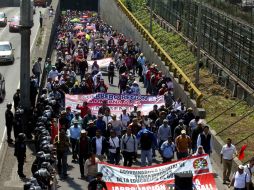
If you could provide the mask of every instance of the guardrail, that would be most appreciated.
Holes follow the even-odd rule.
[[[138,30],[149,43],[155,51],[161,58],[166,64],[169,68],[169,70],[173,72],[173,76],[178,78],[179,83],[184,85],[184,90],[189,92],[192,99],[196,98],[196,104],[198,108],[201,108],[201,100],[203,96],[203,95],[200,91],[192,82],[181,69],[175,62],[160,45],[153,37],[148,31],[135,17],[120,0],[116,0],[118,4],[121,9],[126,15]]]

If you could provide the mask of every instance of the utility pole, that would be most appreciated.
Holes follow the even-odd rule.
[[[33,10],[31,2],[31,0],[21,0],[20,3],[20,23],[21,43],[21,53],[20,74],[20,93],[21,91],[20,100],[20,104],[24,110],[26,115],[27,112],[30,108],[30,39],[31,29],[33,25]]]
[[[199,69],[201,54],[200,50],[202,34],[201,29],[202,13],[202,4],[201,0],[199,0],[198,5],[198,10],[197,27],[197,33],[196,31],[197,37],[196,35],[197,39],[197,45],[196,43],[197,48],[197,52],[196,67],[195,80],[195,84],[198,88],[199,86],[199,82],[200,78]]]
[[[153,11],[153,7],[152,9],[153,5],[153,0],[150,0],[150,24],[149,31],[151,35],[152,33],[152,23]]]

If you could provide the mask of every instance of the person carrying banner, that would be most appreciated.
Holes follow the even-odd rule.
[[[178,136],[175,141],[176,145],[177,153],[177,157],[179,161],[180,159],[188,157],[191,151],[191,139],[187,134],[186,136],[186,132],[187,131],[183,130],[181,131],[181,135]]]
[[[232,141],[229,137],[227,140],[227,144],[226,144],[223,146],[220,155],[221,153],[221,164],[223,164],[223,184],[226,184],[226,182],[230,182],[229,177],[231,173],[232,164],[234,156],[235,155],[237,155],[237,151],[235,147],[232,143]]]
[[[169,136],[167,141],[163,142],[161,146],[160,147],[161,152],[163,160],[163,164],[164,163],[172,161],[173,157],[174,159],[175,146],[174,142],[173,144],[172,138],[173,137]]]
[[[132,134],[132,130],[129,128],[127,128],[126,134],[123,135],[121,139],[121,147],[122,153],[124,160],[124,166],[128,166],[131,167],[133,163],[133,159],[137,152],[138,143],[135,135]]]
[[[98,172],[96,176],[96,179],[95,179],[90,182],[89,182],[88,186],[88,190],[108,190],[108,189],[105,182],[102,180],[103,174],[100,172]]]

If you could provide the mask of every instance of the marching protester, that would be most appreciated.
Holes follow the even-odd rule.
[[[5,121],[7,132],[7,142],[11,144],[12,142],[13,144],[13,139],[11,137],[11,133],[13,126],[14,119],[14,115],[12,111],[11,112],[12,106],[11,102],[10,104],[9,102],[7,105],[7,108],[5,112],[5,119],[6,123]]]
[[[26,157],[26,146],[25,139],[26,137],[24,133],[20,133],[19,132],[18,137],[15,142],[15,145],[14,156],[16,156],[18,164],[18,172],[17,170],[18,175],[22,178],[25,178],[26,176],[25,174],[24,176],[23,169],[24,164]]]
[[[212,141],[212,137],[209,131],[209,126],[205,125],[203,129],[203,133],[200,133],[197,140],[197,147],[201,145],[204,149],[205,153],[210,155],[212,152],[212,145],[213,147],[212,143],[213,145]]]
[[[235,147],[232,143],[231,137],[227,139],[227,144],[224,145],[221,150],[221,162],[223,165],[223,184],[227,184],[225,183],[230,182],[230,179],[229,179],[231,172],[232,164],[234,157],[235,156],[237,155],[237,151]]]
[[[99,160],[103,161],[104,157],[105,159],[105,154],[107,150],[108,146],[108,145],[107,141],[105,137],[101,135],[101,130],[97,129],[99,130],[96,130],[96,136],[92,138],[92,151],[99,159]]]
[[[186,136],[186,132],[187,131],[183,130],[181,131],[181,135],[178,136],[175,141],[176,145],[177,154],[177,158],[180,159],[188,157],[191,151],[191,139],[187,134]]]
[[[108,190],[108,189],[105,182],[102,180],[103,174],[99,172],[99,173],[96,174],[96,179],[92,180],[88,185],[88,190],[97,190],[99,189],[104,190]]]
[[[174,157],[175,148],[175,144],[173,143],[172,138],[173,137],[169,136],[167,141],[164,141],[160,147],[160,149],[162,153],[163,161],[163,163],[172,161],[172,160]]]
[[[234,190],[250,190],[249,185],[251,179],[249,175],[244,171],[244,166],[239,164],[238,169],[234,174],[232,180],[228,186],[230,188],[232,185],[234,188]]]
[[[97,174],[98,164],[100,161],[96,156],[96,154],[92,153],[91,152],[88,156],[87,160],[85,161],[84,170],[84,176],[81,176],[81,178],[86,178],[88,182],[90,182],[95,178]]]
[[[121,149],[124,160],[124,161],[123,165],[131,167],[133,163],[133,159],[137,153],[138,142],[137,141],[136,136],[132,134],[132,130],[129,128],[127,128],[126,134],[123,135],[121,139]]]

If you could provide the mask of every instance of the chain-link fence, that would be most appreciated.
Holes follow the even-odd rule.
[[[233,19],[217,11],[216,11],[205,5],[201,5],[201,18],[198,19],[198,12],[199,5],[196,1],[190,0],[153,0],[153,10],[164,19],[172,25],[179,29],[186,36],[195,43],[197,40],[198,33],[201,37],[201,48],[205,50],[208,54],[214,58],[238,77],[252,88],[254,88],[254,28]],[[197,25],[198,20],[201,20],[201,31],[197,32]],[[150,5],[148,0],[147,5],[148,7]]]

